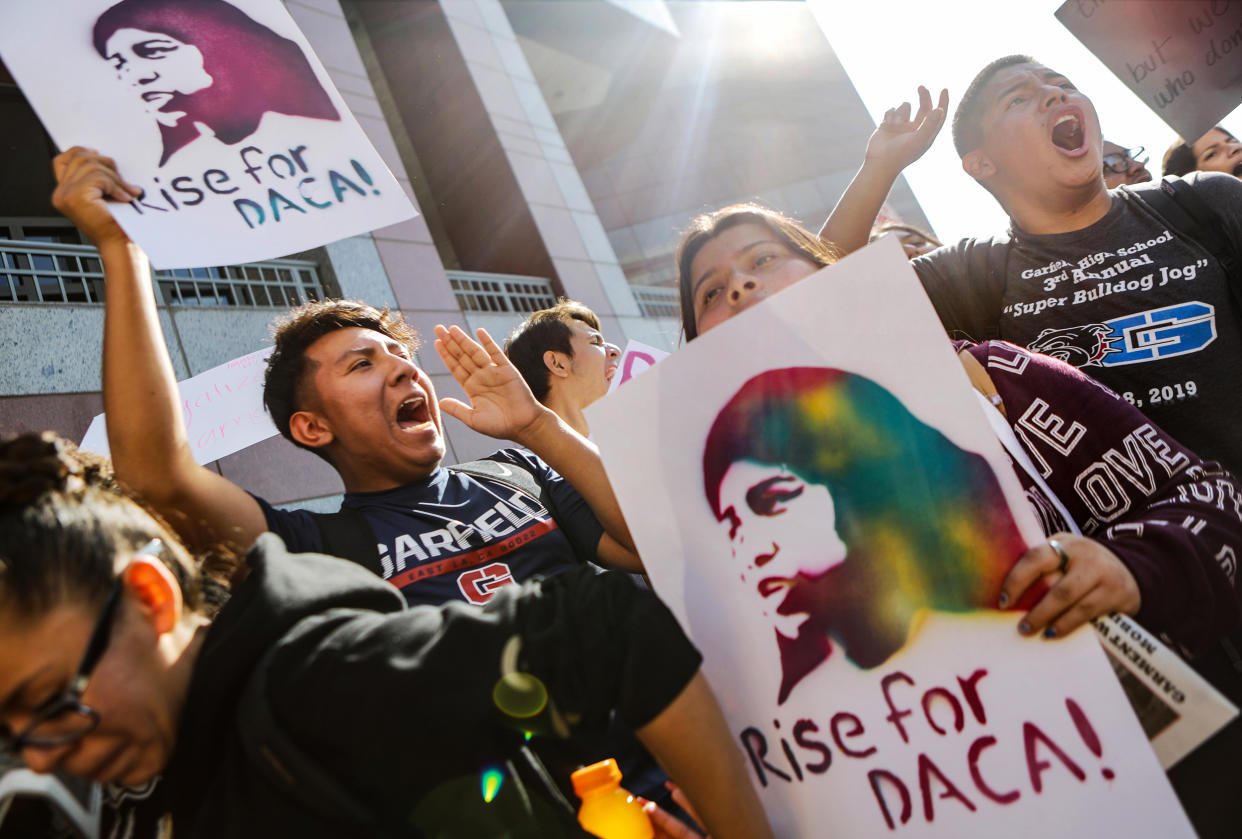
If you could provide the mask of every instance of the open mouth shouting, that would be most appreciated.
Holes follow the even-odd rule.
[[[406,399],[398,406],[396,414],[396,424],[404,432],[420,431],[432,425],[432,421],[426,398],[421,395],[416,395]]]
[[[1061,108],[1053,118],[1051,132],[1051,142],[1065,154],[1076,157],[1086,153],[1088,146],[1082,113],[1077,107]]]

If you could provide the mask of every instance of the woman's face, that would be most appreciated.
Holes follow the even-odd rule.
[[[790,248],[767,225],[756,222],[747,222],[727,229],[705,244],[692,260],[690,271],[691,293],[696,325],[700,334],[720,324],[770,295],[787,287],[820,270],[820,266]]]
[[[1219,129],[1214,128],[1193,145],[1197,169],[1201,171],[1218,171],[1242,177],[1242,143]]]
[[[172,126],[187,114],[183,111],[163,111],[177,95],[188,95],[209,87],[214,80],[204,69],[204,59],[200,50],[169,35],[130,28],[118,29],[108,40],[104,51],[116,70],[119,78],[135,89],[148,108],[162,124]]]
[[[847,549],[836,530],[835,506],[827,486],[806,481],[785,467],[745,460],[732,463],[720,484],[720,507],[723,521],[729,524],[734,557],[739,561],[741,580],[759,601],[763,612],[783,635],[794,637],[806,614],[782,615],[777,610],[797,576],[817,577],[843,562]]]
[[[26,747],[21,753],[28,766],[39,773],[58,769],[87,780],[139,786],[159,773],[171,755],[175,732],[175,715],[163,671],[155,654],[156,637],[153,628],[126,596],[122,601],[107,649],[93,671],[80,702],[98,712],[99,722],[95,729],[77,742],[52,748]],[[58,606],[35,620],[6,616],[0,620],[0,722],[11,732],[22,732],[36,711],[63,695],[75,675],[100,611],[75,604]]]

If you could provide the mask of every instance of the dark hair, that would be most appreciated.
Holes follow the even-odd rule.
[[[330,299],[310,302],[293,309],[272,326],[275,348],[268,360],[264,383],[264,403],[275,425],[283,436],[295,444],[331,461],[323,451],[303,445],[291,436],[289,421],[294,412],[316,404],[309,385],[314,366],[306,356],[307,349],[323,336],[341,329],[356,327],[373,330],[393,339],[405,346],[413,359],[420,345],[417,333],[404,319],[400,313],[392,313],[386,306],[382,311],[358,301]]]
[[[198,121],[207,124],[220,141],[232,145],[251,135],[267,112],[337,121],[341,118],[298,43],[281,36],[249,17],[239,8],[223,0],[122,0],[99,16],[93,30],[93,45],[100,56],[107,59],[107,42],[119,29],[130,28],[167,34],[201,51],[204,71],[212,78],[212,85],[196,93],[174,95],[160,110],[167,112],[182,111],[186,115],[173,126],[159,124],[163,145],[161,167],[175,151],[199,137]]]
[[[215,574],[203,575],[171,530],[160,519],[117,488],[107,459],[84,454],[52,432],[0,437],[0,605],[25,617],[40,615],[71,598],[100,604],[116,578],[115,560],[121,553],[139,550],[155,537],[164,543],[158,557],[178,581],[187,611],[212,611],[224,600],[224,590]]]
[[[831,264],[841,257],[838,249],[809,231],[795,220],[779,212],[755,203],[744,203],[733,205],[694,217],[684,232],[675,257],[678,268],[680,301],[683,333],[687,341],[697,338],[698,332],[694,314],[692,264],[699,251],[710,241],[730,228],[747,223],[762,224],[774,233],[780,241],[796,253],[821,267]]]
[[[579,302],[561,298],[554,306],[535,312],[511,332],[504,344],[504,351],[528,384],[537,400],[543,403],[550,389],[550,373],[543,359],[544,352],[551,350],[573,357],[570,322],[577,320],[598,331],[601,327],[598,317],[591,309]]]
[[[1165,153],[1162,163],[1162,175],[1184,176],[1199,169],[1198,162],[1193,147],[1193,143],[1187,142],[1183,137],[1178,137]],[[1233,134],[1217,124],[1212,130],[1218,130],[1231,139],[1236,139]]]
[[[964,157],[982,143],[981,114],[983,107],[981,97],[984,89],[996,73],[1005,68],[1019,64],[1039,62],[1030,56],[1015,54],[999,58],[986,65],[972,80],[960,100],[953,117],[951,129],[954,145],[959,157]]]

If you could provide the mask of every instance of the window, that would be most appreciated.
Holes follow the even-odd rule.
[[[75,227],[53,219],[0,219],[0,303],[103,303],[103,268],[94,248],[84,243]],[[316,265],[310,261],[282,259],[244,265],[158,271],[153,272],[157,302],[163,305],[188,306],[237,306],[286,308],[326,296]]]

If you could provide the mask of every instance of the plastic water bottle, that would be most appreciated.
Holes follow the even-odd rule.
[[[574,772],[571,777],[575,793],[583,800],[577,820],[585,830],[601,839],[653,839],[654,831],[649,819],[636,798],[620,786],[622,775],[614,759],[610,758]]]

